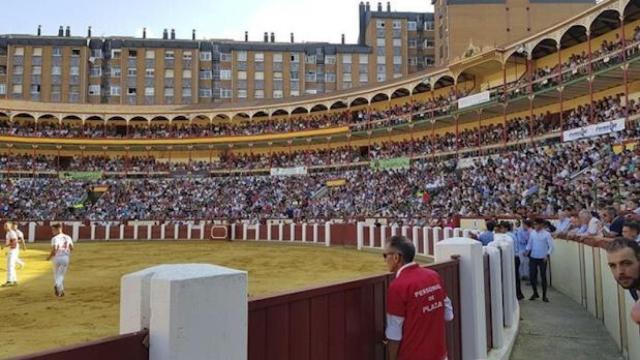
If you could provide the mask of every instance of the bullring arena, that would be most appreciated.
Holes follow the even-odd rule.
[[[419,343],[425,349],[441,348],[448,359],[640,359],[639,255],[635,247],[640,237],[640,4],[637,0],[507,2],[506,14],[479,1],[434,3],[435,12],[404,12],[360,2],[358,42],[296,42],[293,32],[286,43],[265,32],[262,41],[200,39],[195,29],[189,39],[176,38],[175,30],[133,37],[82,35],[61,26],[57,34],[0,35],[0,221],[6,233],[0,272],[8,277],[0,291],[0,357],[23,359],[292,359],[384,359],[407,358],[408,341],[410,310],[398,316],[398,290],[416,260],[438,283],[406,291],[416,298],[435,291],[442,299],[421,308],[423,313],[439,312],[437,335]],[[27,250],[20,250],[20,237],[12,222],[23,232]],[[470,14],[479,18],[473,27],[466,20]],[[619,254],[628,256],[616,269]]]

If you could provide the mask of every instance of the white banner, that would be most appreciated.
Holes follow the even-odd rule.
[[[595,124],[587,126],[566,131],[563,132],[563,141],[568,142],[586,138],[608,134],[617,132],[625,130],[625,119],[619,119],[617,120]]]
[[[302,175],[306,175],[307,173],[307,168],[305,167],[293,167],[289,168],[271,168],[270,171],[271,176],[281,176]]]
[[[490,93],[489,91],[485,91],[480,93],[472,95],[458,99],[458,109],[462,109],[463,108],[468,107],[486,102],[490,100]]]

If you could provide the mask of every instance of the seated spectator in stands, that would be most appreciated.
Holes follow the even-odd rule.
[[[558,236],[560,234],[565,234],[572,228],[571,219],[569,216],[569,211],[567,210],[560,210],[558,213],[559,220],[558,221],[554,235]]]
[[[576,233],[577,236],[582,237],[602,237],[602,222],[597,218],[588,210],[581,210],[579,213],[580,227]]]
[[[547,270],[548,260],[554,249],[552,236],[546,229],[546,220],[538,218],[534,223],[534,228],[529,235],[529,241],[526,247],[526,253],[530,260],[530,272],[529,277],[533,290],[533,294],[529,300],[535,300],[539,298],[537,287],[538,276],[538,272],[540,273],[543,296],[543,302],[549,302],[547,295]]]
[[[604,223],[603,226],[603,235],[606,237],[618,237],[622,235],[622,231],[624,223],[624,218],[618,214],[615,208],[611,206],[606,208],[605,210],[601,212],[601,217]]]
[[[479,235],[477,240],[479,241],[485,246],[487,245],[494,240],[494,231],[496,224],[494,221],[490,220],[486,222],[486,228],[487,230]]]
[[[420,267],[414,260],[416,249],[412,243],[402,236],[394,236],[386,246],[383,256],[389,271],[396,273],[396,277],[389,286],[387,297],[387,325],[385,333],[388,343],[388,360],[441,360],[447,358],[447,345],[445,335],[445,321],[453,320],[453,308],[444,288],[442,280],[435,270]]]
[[[640,289],[640,244],[631,240],[623,238],[617,238],[608,244],[606,249],[607,253],[607,260],[611,271],[618,284],[629,291],[636,303],[632,311],[632,317],[636,323],[640,324],[640,316],[639,311],[640,297],[638,293]]]
[[[640,243],[640,223],[639,223],[635,221],[626,221],[623,226],[622,233],[622,237],[623,237],[630,240],[634,240],[639,243]]]

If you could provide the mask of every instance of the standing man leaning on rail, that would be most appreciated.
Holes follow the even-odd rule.
[[[451,302],[447,295],[439,274],[433,270],[421,267],[414,260],[416,249],[412,243],[402,236],[394,236],[386,246],[383,254],[388,270],[396,273],[396,279],[390,284],[387,296],[387,321],[386,336],[388,340],[388,360],[443,360],[447,358],[447,347],[445,335],[445,321],[451,321],[454,315]]]
[[[608,264],[614,277],[620,286],[628,290],[631,296],[636,302],[632,309],[631,316],[636,323],[640,324],[640,244],[633,240],[625,238],[617,238],[611,242],[606,246]]]

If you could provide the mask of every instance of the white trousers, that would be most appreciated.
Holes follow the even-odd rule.
[[[69,256],[55,256],[53,259],[53,263],[54,281],[55,285],[59,292],[64,291],[64,277],[68,268],[69,264]]]
[[[7,254],[7,282],[17,282],[16,264],[18,259],[19,251],[16,249],[12,250],[9,250]]]

